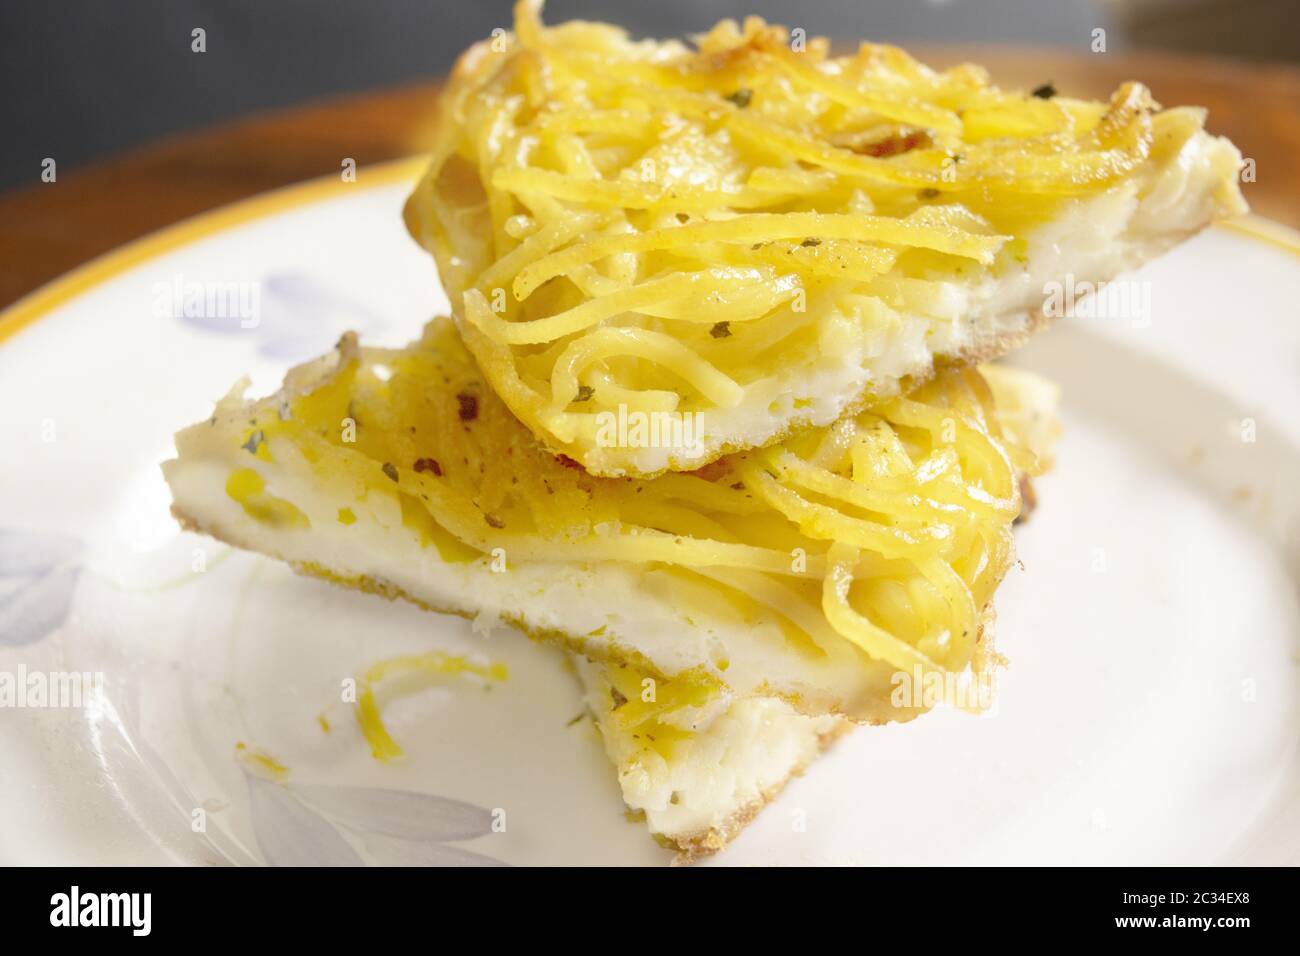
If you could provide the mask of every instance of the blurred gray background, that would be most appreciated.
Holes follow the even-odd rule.
[[[0,0],[0,189],[36,181],[44,156],[59,156],[60,171],[157,138],[254,111],[434,77],[445,72],[456,55],[470,43],[510,24],[511,0]],[[884,40],[1053,45],[1085,51],[1092,28],[1106,27],[1110,49],[1138,46],[1208,51],[1247,57],[1296,58],[1300,0],[550,0],[545,15],[549,22],[578,17],[617,21],[638,35],[673,36],[703,30],[722,17],[755,13],[817,35]],[[191,29],[206,29],[207,53],[191,53]]]

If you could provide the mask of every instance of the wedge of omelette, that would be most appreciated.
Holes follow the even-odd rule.
[[[1241,157],[1229,141],[1206,133],[1203,109],[1160,107],[1141,83],[1126,83],[1105,103],[999,88],[976,65],[933,71],[895,47],[864,43],[853,54],[831,57],[827,42],[753,18],[723,22],[693,43],[637,41],[610,25],[580,22],[543,26],[539,0],[522,0],[514,26],[464,54],[446,88],[432,163],[405,206],[408,229],[433,256],[462,333],[491,386],[542,443],[595,474],[641,476],[698,469],[726,454],[771,444],[811,427],[822,427],[929,379],[943,366],[991,360],[1073,305],[1073,296],[1159,255],[1213,221],[1245,210],[1237,182]],[[673,433],[673,441],[642,441],[622,424],[635,419]]]
[[[1001,426],[988,380],[973,368],[950,369],[907,396],[763,450],[726,457],[698,472],[648,480],[596,477],[541,445],[491,390],[448,319],[432,321],[419,342],[403,350],[362,349],[349,334],[334,352],[291,371],[278,394],[247,402],[239,385],[209,418],[179,433],[177,458],[163,465],[174,499],[173,512],[184,525],[335,581],[483,620],[506,622],[593,659],[632,665],[658,678],[694,684],[708,693],[710,713],[741,697],[779,697],[807,715],[839,714],[868,723],[907,719],[921,710],[890,703],[891,680],[897,671],[957,672],[989,666],[992,595],[1013,560],[1011,528],[1021,508],[1019,477],[1041,469],[1035,454]]]

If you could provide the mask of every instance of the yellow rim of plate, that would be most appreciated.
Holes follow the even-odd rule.
[[[354,182],[344,182],[338,173],[324,176],[256,195],[188,218],[137,239],[87,262],[31,292],[0,313],[0,344],[61,305],[142,263],[184,246],[244,224],[320,201],[339,197],[353,191],[374,189],[406,181],[415,182],[427,161],[422,155],[361,167]]]
[[[427,160],[422,156],[413,156],[361,168],[355,182],[343,182],[337,173],[263,193],[199,214],[142,237],[86,263],[36,289],[0,313],[0,344],[68,301],[142,263],[193,242],[259,219],[353,191],[379,188],[419,177]],[[1300,231],[1254,214],[1219,224],[1227,230],[1300,256]]]

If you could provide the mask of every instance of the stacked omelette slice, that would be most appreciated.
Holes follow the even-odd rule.
[[[164,467],[183,524],[333,581],[489,622],[500,620],[570,650],[629,807],[686,856],[718,849],[831,740],[855,724],[908,720],[945,700],[897,691],[917,677],[985,684],[1000,660],[992,649],[993,594],[1014,560],[1011,527],[1023,511],[1022,487],[1046,466],[1055,436],[1055,386],[1027,373],[981,366],[1045,323],[1045,283],[1107,280],[1240,207],[1235,148],[1207,134],[1196,109],[1160,110],[1137,83],[1103,104],[1000,91],[974,66],[935,73],[893,48],[866,45],[849,58],[756,19],[720,24],[696,44],[636,42],[600,23],[542,27],[536,2],[517,7],[515,29],[466,52],[447,87],[433,163],[407,203],[407,227],[434,256],[454,309],[404,350],[367,349],[346,335],[334,352],[290,372],[280,393],[249,402],[237,387],[207,420],[177,435],[178,457]]]

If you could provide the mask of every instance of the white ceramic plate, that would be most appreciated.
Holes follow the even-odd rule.
[[[0,674],[103,674],[103,692],[78,708],[0,707],[0,863],[296,862],[655,863],[670,857],[624,817],[613,775],[589,721],[561,656],[509,631],[475,635],[466,623],[295,576],[279,565],[176,530],[159,467],[178,428],[201,418],[241,374],[269,391],[289,364],[324,351],[349,327],[374,344],[403,344],[444,304],[428,259],[405,235],[398,214],[416,164],[366,169],[357,184],[312,183],[186,223],[77,272],[0,317]],[[980,719],[942,711],[905,726],[858,730],[791,785],[716,863],[1145,863],[1300,862],[1300,587],[1300,257],[1260,238],[1215,228],[1139,274],[1151,292],[1151,321],[1067,318],[1015,358],[1063,384],[1066,434],[1055,473],[1039,482],[1040,511],[1018,534],[1022,563],[999,593],[998,644],[1010,660],[995,713]],[[384,657],[436,649],[507,663],[511,676],[491,689],[454,679],[396,702],[385,715],[407,758],[375,762],[340,696],[341,681]],[[157,304],[185,282],[242,282],[259,294],[259,322],[174,318]],[[268,755],[289,771],[270,780],[250,754]]]

